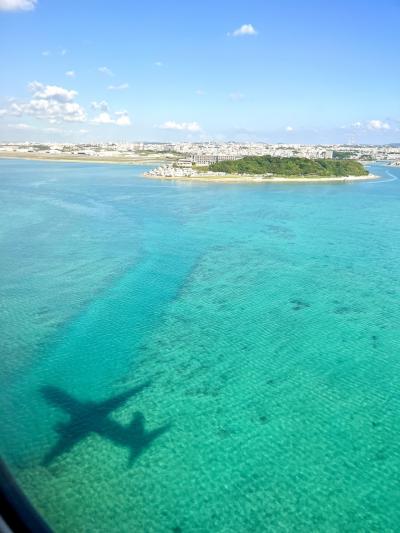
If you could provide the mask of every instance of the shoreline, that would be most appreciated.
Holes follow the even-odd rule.
[[[96,158],[81,156],[60,156],[58,155],[53,157],[49,154],[45,155],[36,155],[30,154],[26,155],[0,152],[0,160],[3,159],[7,160],[14,159],[32,161],[64,162],[67,163],[82,163],[105,164],[143,165],[147,164],[152,165],[162,164],[167,161],[160,159],[126,159],[118,157],[114,158],[111,157],[107,158]]]
[[[379,179],[379,176],[371,174],[363,176],[297,177],[292,178],[281,176],[272,177],[228,175],[224,176],[211,175],[205,176],[156,176],[141,174],[147,179],[154,179],[172,181],[177,181],[211,183],[295,183],[342,182],[361,181],[375,179]],[[165,160],[157,159],[124,159],[119,157],[96,159],[84,156],[67,156],[61,157],[58,155],[52,156],[48,154],[44,155],[4,153],[0,153],[0,159],[8,160],[13,159],[19,160],[52,162],[71,163],[109,164],[139,166],[144,165],[158,165],[166,162]]]
[[[375,179],[380,179],[377,175],[370,174],[363,176],[348,176],[304,177],[296,177],[292,178],[281,176],[264,178],[256,176],[242,176],[238,177],[232,176],[209,176],[205,177],[189,176],[178,177],[176,176],[156,176],[146,175],[145,178],[149,179],[153,179],[173,181],[203,182],[218,183],[296,183],[343,182],[361,181]]]

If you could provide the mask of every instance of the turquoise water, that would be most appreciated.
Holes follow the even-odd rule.
[[[15,161],[0,161],[0,206],[1,450],[19,483],[56,531],[99,532],[396,531],[400,528],[400,415],[399,291],[400,283],[400,169],[375,165],[371,170],[383,177],[379,181],[339,184],[224,185],[162,182],[139,177],[144,167]],[[55,448],[63,435],[65,448]]]

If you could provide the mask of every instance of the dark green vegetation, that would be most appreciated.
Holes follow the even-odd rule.
[[[351,157],[357,156],[357,152],[351,151],[333,151],[333,159],[345,160],[346,159],[353,158]],[[369,155],[365,154],[360,154],[362,155],[358,155],[358,160],[368,161],[372,161],[373,157]]]
[[[348,159],[351,157],[356,155],[356,152],[350,151],[333,151],[333,159],[339,159],[343,160],[344,159]]]
[[[217,172],[223,172],[231,174],[251,174],[262,175],[266,174],[284,176],[357,176],[368,175],[368,171],[359,163],[353,160],[310,159],[302,158],[285,158],[269,156],[251,156],[233,161],[222,161],[210,165],[209,170]]]

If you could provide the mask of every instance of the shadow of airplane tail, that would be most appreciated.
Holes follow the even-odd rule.
[[[142,413],[137,413],[127,428],[128,433],[131,437],[130,454],[128,462],[129,467],[153,441],[171,428],[171,424],[169,423],[154,430],[146,432],[144,425],[145,423],[145,419]]]
[[[162,426],[152,431],[145,431],[145,419],[143,413],[137,413],[128,426],[121,425],[110,416],[112,412],[122,406],[133,396],[141,392],[150,385],[150,381],[145,383],[118,395],[99,402],[89,401],[83,402],[76,399],[61,389],[51,386],[42,387],[41,393],[47,403],[63,411],[69,415],[69,420],[65,422],[57,422],[53,428],[58,435],[57,441],[44,457],[42,461],[42,466],[47,466],[59,456],[69,452],[72,448],[91,434],[95,434],[114,443],[115,445],[128,448],[130,452],[129,465],[157,438],[169,429],[170,424]]]

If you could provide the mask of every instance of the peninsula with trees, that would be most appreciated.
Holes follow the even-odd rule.
[[[374,178],[360,162],[352,159],[316,159],[297,157],[277,157],[269,155],[250,156],[229,160],[223,160],[200,166],[192,163],[188,160],[183,160],[172,165],[165,165],[147,172],[146,177],[159,177],[167,179],[173,179],[180,178],[194,180],[240,182],[305,181],[342,181]]]

